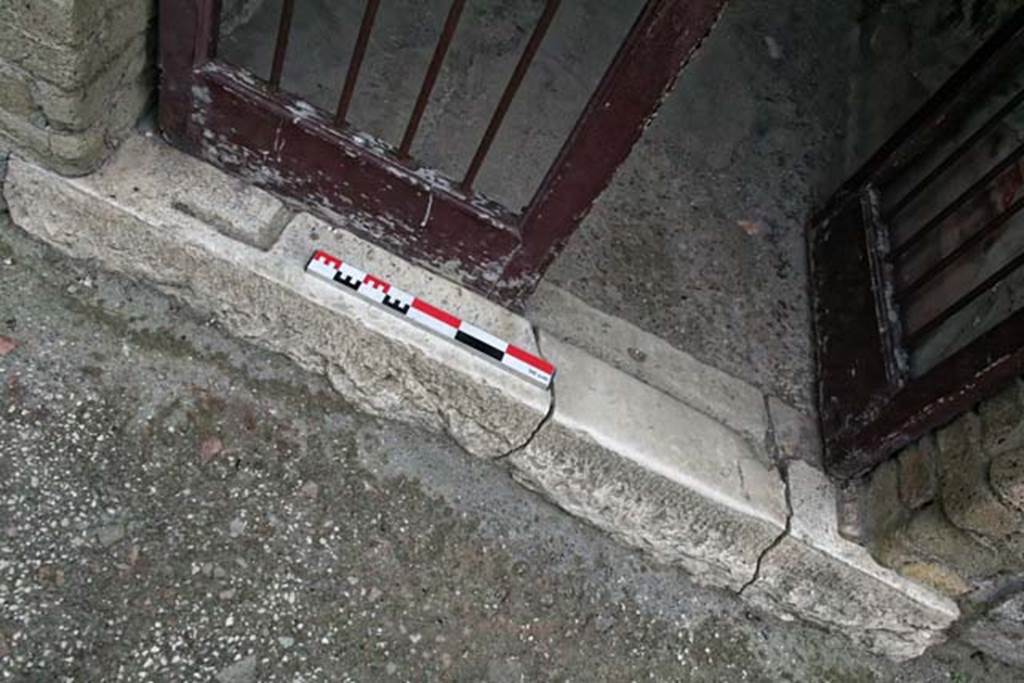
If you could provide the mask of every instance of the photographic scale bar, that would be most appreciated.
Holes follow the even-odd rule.
[[[545,388],[549,387],[555,373],[555,367],[550,363],[487,332],[393,286],[381,279],[365,272],[321,250],[316,250],[306,264],[306,272],[331,282],[384,306],[421,327],[460,344]]]

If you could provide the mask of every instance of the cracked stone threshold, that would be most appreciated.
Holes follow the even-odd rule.
[[[326,375],[339,394],[368,411],[446,432],[469,452],[507,469],[516,481],[657,560],[684,569],[701,583],[724,588],[784,619],[798,618],[847,635],[855,644],[893,658],[910,658],[941,640],[959,614],[955,603],[874,563],[865,550],[838,536],[834,490],[822,473],[798,459],[789,463],[784,477],[764,454],[774,428],[761,395],[745,384],[689,359],[661,378],[670,385],[656,388],[480,297],[307,214],[291,215],[278,199],[141,134],[127,141],[101,171],[70,180],[13,157],[3,190],[15,225],[75,258],[92,259],[107,269],[143,279],[216,319],[233,334],[286,355],[306,369]],[[547,392],[367,302],[302,272],[314,247],[334,252],[530,351],[541,353],[557,367],[554,391]]]

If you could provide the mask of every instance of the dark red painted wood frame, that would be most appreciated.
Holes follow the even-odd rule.
[[[824,439],[826,468],[834,477],[849,478],[865,473],[904,446],[968,410],[1024,372],[1024,310],[1014,314],[921,376],[911,376],[904,356],[905,339],[896,321],[888,232],[879,211],[879,192],[954,126],[979,97],[1020,60],[1024,38],[1024,8],[1015,13],[836,194],[812,221],[807,235],[817,359],[819,414]]]
[[[409,259],[436,269],[457,262],[462,283],[514,308],[520,307],[636,142],[684,65],[710,30],[727,0],[649,0],[595,91],[527,210],[521,216],[403,157],[392,147],[334,122],[333,117],[237,68],[215,60],[220,0],[160,0],[161,127],[168,140],[180,148],[269,189],[305,203],[326,218],[354,208],[375,214],[381,227],[364,235]]]

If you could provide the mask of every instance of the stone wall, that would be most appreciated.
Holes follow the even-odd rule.
[[[1024,381],[1019,381],[933,434],[928,435],[876,469],[868,479],[863,498],[866,539],[872,553],[881,564],[934,587],[958,601],[967,617],[963,635],[977,646],[997,656],[1024,664],[1024,652],[1004,644],[1024,641],[1024,627],[1018,622],[1015,632],[1007,632],[1000,626],[1012,623],[1024,610],[1024,499]],[[991,637],[993,632],[1002,632],[999,638]]]
[[[95,169],[123,137],[155,96],[155,0],[21,0],[0,3],[0,157],[14,150],[66,175],[79,175]]]

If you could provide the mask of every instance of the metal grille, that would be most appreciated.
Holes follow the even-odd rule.
[[[846,477],[865,471],[905,444],[964,411],[1024,369],[1024,151],[1024,16],[1024,9],[1015,13],[865,165],[814,221],[809,236],[820,386],[820,406],[828,463],[833,472]]]
[[[515,308],[520,306],[628,154],[685,63],[709,31],[726,0],[647,0],[532,198],[520,213],[476,193],[475,183],[515,97],[559,9],[560,0],[546,0],[466,168],[457,180],[420,165],[409,156],[465,7],[464,0],[452,0],[402,136],[394,145],[357,132],[348,120],[381,0],[367,0],[334,112],[316,108],[282,87],[282,78],[292,45],[296,0],[282,0],[276,39],[265,47],[274,56],[265,78],[218,59],[220,0],[163,0],[160,4],[161,67],[161,126],[172,143],[275,191],[301,199],[327,215],[356,208],[376,215],[388,229],[364,235],[415,261],[436,268],[456,263],[462,283]]]

